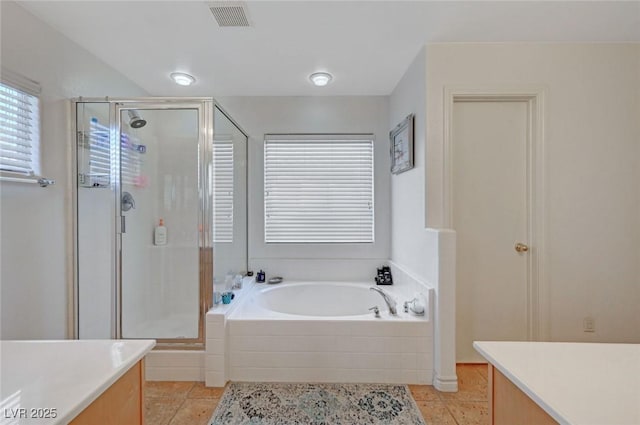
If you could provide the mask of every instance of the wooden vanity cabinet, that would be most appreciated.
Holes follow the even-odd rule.
[[[496,368],[489,364],[488,367],[489,389],[489,413],[491,425],[557,425],[558,423]]]
[[[70,425],[144,425],[144,386],[145,382],[144,369],[144,358],[133,366],[74,419]]]

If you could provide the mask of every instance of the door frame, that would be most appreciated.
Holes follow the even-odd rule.
[[[453,133],[454,107],[455,102],[526,102],[528,118],[527,151],[527,189],[528,219],[527,232],[530,249],[527,264],[527,331],[529,340],[542,341],[549,339],[549,294],[544,265],[545,243],[545,103],[546,88],[541,86],[522,85],[518,86],[445,86],[444,91],[443,186],[443,217],[447,228],[453,228],[453,171],[455,166],[452,137]]]

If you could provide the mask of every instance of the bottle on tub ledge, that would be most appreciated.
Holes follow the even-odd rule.
[[[232,291],[234,288],[234,278],[235,274],[230,269],[225,276],[225,282],[224,286],[226,291]]]
[[[253,271],[247,271],[246,275],[243,278],[243,286],[246,287],[256,283],[256,279],[254,276],[254,275]]]
[[[377,276],[375,277],[376,285],[393,285],[393,280],[390,268],[389,266],[384,266],[382,267],[377,269]]]
[[[265,273],[261,268],[260,271],[257,273],[256,280],[257,283],[264,283],[265,281]]]
[[[167,244],[167,229],[164,224],[164,221],[161,217],[159,220],[159,225],[155,227],[154,232],[154,245],[158,246],[162,246]]]

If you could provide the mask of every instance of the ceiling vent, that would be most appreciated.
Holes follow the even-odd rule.
[[[219,26],[222,27],[251,27],[248,15],[248,11],[245,2],[223,1],[209,3],[209,7]]]

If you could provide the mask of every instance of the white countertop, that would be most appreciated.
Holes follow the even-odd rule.
[[[150,351],[155,345],[155,340],[65,340],[61,341],[0,341],[0,424],[20,425],[25,424],[65,424],[72,420]],[[55,418],[38,418],[32,416],[49,412],[45,409],[55,409]],[[31,409],[41,409],[35,412]]]
[[[582,425],[609,425],[640,424],[640,344],[564,343],[536,342],[474,342],[474,348],[554,419],[561,424]]]

